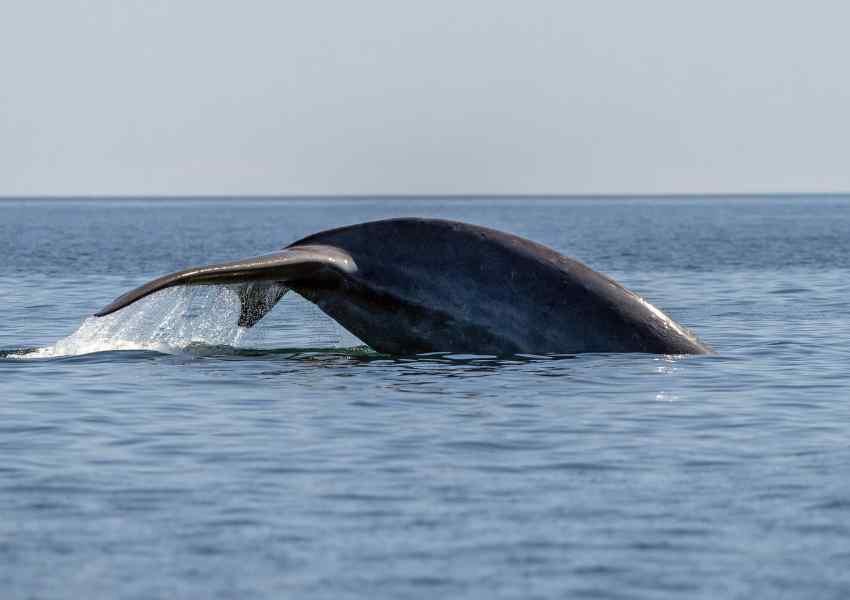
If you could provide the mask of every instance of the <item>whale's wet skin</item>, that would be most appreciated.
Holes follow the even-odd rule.
[[[320,307],[328,315],[380,352],[408,355],[434,351],[505,355],[522,353],[643,352],[670,354],[708,354],[711,350],[687,330],[644,299],[608,277],[541,244],[493,229],[445,219],[397,218],[362,223],[318,232],[270,254],[189,268],[157,278],[124,294],[95,314],[103,318],[170,287],[221,284],[235,287],[241,304],[238,325],[251,328],[267,314],[290,288]]]
[[[590,597],[844,597],[848,586],[850,425],[847,298],[850,293],[850,199],[837,198],[508,201],[71,201],[0,202],[0,294],[0,590],[8,597]],[[643,353],[514,354],[436,353],[414,356],[375,352],[308,300],[291,290],[251,328],[240,327],[244,292],[234,284],[166,288],[105,317],[92,317],[119,294],[165,272],[267,252],[333,226],[415,215],[478,223],[540,242],[607,274],[700,335],[719,354],[689,356]]]

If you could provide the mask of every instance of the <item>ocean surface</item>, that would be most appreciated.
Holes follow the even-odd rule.
[[[0,597],[5,598],[775,598],[848,598],[850,592],[850,197],[767,198],[130,200],[0,200]],[[236,328],[237,301],[228,288],[169,289],[101,321],[86,318],[129,288],[179,267],[269,252],[316,230],[373,219],[406,215],[439,216],[499,228],[542,242],[619,280],[698,334],[718,354],[686,358],[643,354],[513,357],[437,355],[400,358],[375,354],[305,301],[290,293],[253,331]]]

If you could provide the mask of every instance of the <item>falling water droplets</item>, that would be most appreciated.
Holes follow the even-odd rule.
[[[52,345],[26,353],[27,358],[45,358],[76,355],[115,350],[149,350],[166,353],[178,353],[193,344],[237,346],[247,331],[237,325],[240,307],[238,294],[226,286],[198,286],[194,287],[176,287],[161,291],[119,311],[103,317],[87,317],[76,331]]]
[[[212,286],[169,287],[107,316],[86,318],[72,334],[45,348],[23,350],[7,354],[4,358],[51,358],[120,350],[145,350],[178,355],[191,347],[194,354],[201,347],[261,348],[276,347],[325,349],[330,348],[362,348],[364,344],[312,304],[295,294],[287,294],[274,310],[257,325],[249,329],[239,327],[240,302],[238,286]]]

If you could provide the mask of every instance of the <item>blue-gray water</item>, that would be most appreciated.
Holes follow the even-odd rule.
[[[18,598],[296,597],[301,598],[765,597],[846,598],[850,592],[850,319],[850,198],[588,199],[584,200],[0,201],[0,485],[0,597]],[[699,334],[718,355],[686,358],[643,355],[508,358],[449,356],[398,359],[371,354],[311,305],[290,294],[256,330],[241,336],[234,326],[233,299],[226,290],[166,291],[134,306],[106,325],[81,320],[130,287],[177,267],[266,252],[321,228],[399,215],[433,215],[497,227],[546,243],[623,282]]]

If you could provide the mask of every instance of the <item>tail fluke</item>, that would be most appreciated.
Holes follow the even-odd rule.
[[[357,267],[352,257],[346,252],[336,247],[323,245],[305,245],[291,247],[272,254],[187,269],[160,277],[122,295],[94,315],[100,317],[115,312],[159,290],[182,285],[245,284],[238,288],[242,304],[239,322],[240,326],[251,327],[273,308],[287,290],[286,282],[318,276],[322,270],[334,270],[345,273],[356,273]]]

